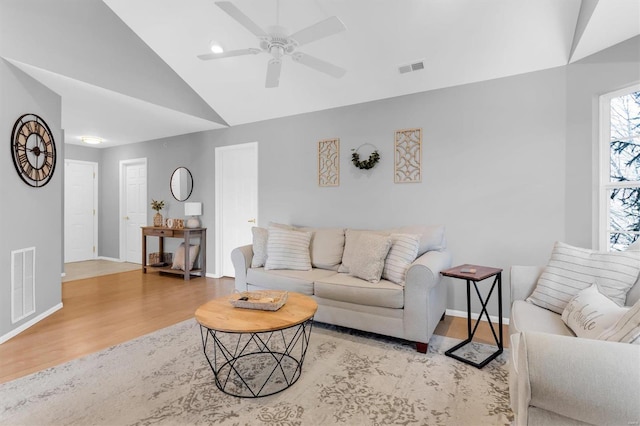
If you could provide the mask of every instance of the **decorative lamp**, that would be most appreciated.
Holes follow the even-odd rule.
[[[188,228],[199,228],[201,225],[198,216],[202,215],[202,202],[187,202],[184,204],[185,210],[185,216],[191,216],[187,220],[185,226]]]

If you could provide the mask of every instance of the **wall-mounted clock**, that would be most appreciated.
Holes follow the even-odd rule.
[[[56,163],[56,151],[55,142],[51,131],[45,121],[37,115],[33,114],[23,114],[16,122],[13,128],[11,138],[11,146],[14,164],[19,175],[26,184],[35,187],[41,187],[47,184],[53,175]]]

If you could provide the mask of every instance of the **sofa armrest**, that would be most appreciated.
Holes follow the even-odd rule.
[[[245,245],[232,250],[231,254],[231,258],[235,271],[235,288],[239,291],[247,291],[247,271],[251,265],[253,254],[252,245]]]
[[[527,424],[536,423],[536,419],[529,418],[529,408],[533,407],[568,418],[591,424],[639,424],[640,415],[640,345],[610,342],[533,332],[525,332],[520,335],[518,348],[511,348],[518,351],[516,358],[517,392],[517,424]]]
[[[512,266],[510,272],[510,284],[511,304],[516,300],[524,300],[531,295],[544,268],[539,266]]]
[[[405,287],[410,287],[415,285],[424,286],[428,289],[437,285],[440,280],[440,272],[445,269],[451,267],[451,253],[447,251],[429,251],[418,257],[407,270]]]
[[[435,328],[446,309],[447,299],[447,290],[439,272],[451,266],[451,254],[447,251],[428,251],[414,261],[407,271],[404,292],[404,337],[408,340],[424,343],[428,342]]]

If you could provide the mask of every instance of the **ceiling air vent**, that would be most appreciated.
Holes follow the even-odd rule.
[[[410,73],[408,72],[423,70],[424,68],[424,60],[420,60],[409,64],[400,65],[398,68],[399,73],[401,74]]]

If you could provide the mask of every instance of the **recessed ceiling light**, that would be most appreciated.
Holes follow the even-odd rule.
[[[212,53],[217,54],[223,53],[224,51],[224,49],[216,42],[211,41],[210,48],[212,52]]]
[[[103,139],[99,137],[89,136],[82,136],[81,139],[84,143],[90,144],[94,145],[102,143],[104,141]]]

